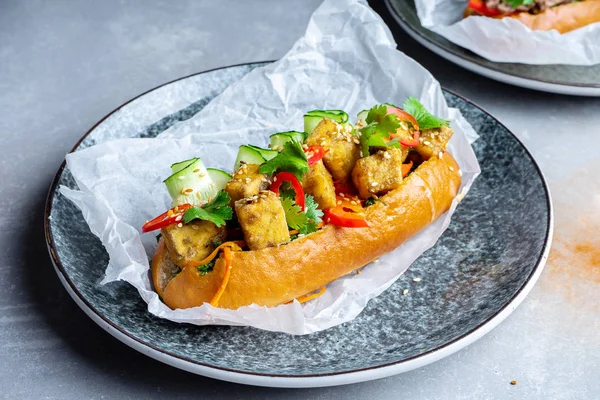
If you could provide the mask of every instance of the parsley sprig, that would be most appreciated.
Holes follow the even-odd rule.
[[[233,214],[232,208],[228,205],[230,201],[230,197],[226,191],[221,190],[212,200],[201,207],[195,206],[187,210],[183,216],[183,220],[186,224],[196,219],[206,220],[214,223],[218,227],[222,226],[226,224],[226,220],[230,220],[232,218]]]
[[[309,168],[307,158],[300,143],[296,141],[290,141],[284,144],[284,150],[270,160],[260,165],[259,172],[263,174],[267,174],[271,175],[278,171],[283,171],[293,173],[300,181]]]

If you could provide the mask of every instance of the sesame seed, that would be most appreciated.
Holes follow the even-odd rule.
[[[353,141],[355,144],[360,144],[360,140],[358,138],[354,138]]]
[[[342,191],[340,194],[339,192],[339,196],[344,197],[345,197],[345,195]]]
[[[342,203],[342,201],[338,200],[337,203],[337,205],[341,205]]]
[[[379,261],[379,259],[376,259],[371,262],[375,263],[378,263]]]
[[[428,141],[425,141],[422,143],[426,146],[430,146],[432,144]]]
[[[204,173],[199,173],[199,175],[201,178],[207,175]]]
[[[466,195],[462,192],[458,194],[455,199],[456,199],[457,202],[461,202],[464,198],[465,196]]]
[[[192,224],[190,224],[190,225],[193,230],[198,230],[200,229],[199,226]]]
[[[352,204],[357,205],[358,204],[356,200],[352,200],[351,203]]]
[[[246,183],[250,183],[252,179],[250,177],[246,177],[245,180]]]
[[[322,146],[326,146],[327,142],[324,140],[322,141],[321,141],[320,145]]]
[[[459,169],[458,172],[459,176],[461,176],[462,178],[463,174],[463,173],[461,169]]]
[[[200,168],[199,170],[198,168],[193,171],[195,173],[200,172]]]
[[[373,182],[372,181],[371,186],[375,187],[378,186],[378,182]]]
[[[391,158],[391,156],[387,151],[383,153],[384,158],[389,159]]]
[[[448,166],[448,167],[450,171],[454,171],[454,168],[452,166]]]
[[[182,228],[183,226],[183,224],[182,223],[178,223],[177,226],[178,228]]]
[[[413,282],[417,282],[415,283],[421,282],[422,279],[420,278],[413,278]]]
[[[408,289],[404,289],[402,292],[403,295],[407,295],[409,291]]]
[[[441,151],[438,153],[438,156],[441,160],[443,157],[443,152]]]

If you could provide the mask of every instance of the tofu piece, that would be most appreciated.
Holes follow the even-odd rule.
[[[407,155],[407,150],[404,148],[391,148],[372,155],[359,159],[354,168],[352,174],[352,180],[359,193],[360,199],[366,199],[374,195],[382,195],[393,189],[397,188],[402,183],[402,164]]]
[[[331,120],[327,119],[323,119],[309,136],[306,141],[307,145],[312,146],[319,145],[330,151],[324,156],[323,162],[335,181],[344,181],[348,179],[356,162],[360,157],[361,152],[358,137],[352,135],[351,131],[345,130],[342,126]]]
[[[309,168],[311,169],[303,176],[303,188],[306,193],[312,195],[322,210],[336,206],[336,195],[332,177],[321,160]]]
[[[440,128],[432,129],[422,131],[420,144],[415,148],[418,153],[422,155],[425,160],[435,156],[438,156],[440,152],[446,149],[448,142],[453,134],[453,130],[445,125]]]
[[[233,208],[235,201],[245,198],[248,198],[258,194],[262,190],[267,189],[271,183],[268,175],[259,173],[259,164],[243,164],[234,172],[232,180],[231,180],[225,185],[225,190],[229,195],[231,199],[230,204]]]
[[[269,247],[273,247],[290,241],[290,237],[283,207],[279,198],[274,192],[265,190],[252,197],[239,200],[235,202],[235,210],[244,235],[247,246],[251,250],[257,250]]]
[[[188,262],[195,261],[199,261],[207,257],[215,248],[214,242],[223,242],[226,238],[226,231],[224,226],[219,228],[213,223],[209,221],[195,220],[187,224],[180,225],[178,224],[173,224],[161,229],[161,233],[173,261],[179,268],[183,268]]]

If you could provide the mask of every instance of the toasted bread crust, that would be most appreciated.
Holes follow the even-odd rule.
[[[561,33],[565,33],[596,22],[600,22],[600,0],[586,0],[578,2],[570,3],[552,7],[538,14],[531,14],[527,12],[523,12],[493,18],[502,18],[509,17],[520,21],[533,30],[542,30],[546,31],[554,29]],[[465,18],[472,15],[480,15],[474,10],[468,7],[463,14]]]
[[[402,182],[401,186],[391,191],[381,198],[385,203],[379,202],[366,208],[366,220],[370,223],[370,228],[340,228],[329,224],[319,231],[296,240],[286,245],[253,251],[233,252],[232,257],[233,268],[227,286],[219,302],[218,307],[233,309],[254,303],[263,306],[275,306],[292,300],[317,289],[363,266],[384,254],[391,251],[416,234],[448,210],[459,189],[461,182],[458,165],[449,153],[445,153],[442,159],[434,157],[422,164]],[[163,300],[171,308],[187,308],[201,305],[212,300],[224,276],[225,262],[221,257],[216,263],[213,271],[203,276],[194,268],[186,268],[169,282],[162,293]],[[152,266],[154,275],[158,275],[154,270],[169,266],[163,261],[168,256],[163,246],[158,246]]]

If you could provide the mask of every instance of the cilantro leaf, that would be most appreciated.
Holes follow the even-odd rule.
[[[360,140],[362,155],[366,157],[370,154],[369,147],[400,147],[399,139],[388,140],[391,133],[395,133],[400,126],[400,121],[397,115],[393,114],[387,114],[387,105],[377,105],[370,109],[366,118],[367,125],[360,130],[361,135]]]
[[[305,212],[303,212],[299,206],[295,204],[293,197],[281,197],[281,200],[288,226],[292,229],[297,230],[299,234],[309,234],[318,230],[317,226],[322,220],[323,213],[319,208],[312,195],[305,195]]]
[[[314,199],[314,197],[310,195],[305,195],[305,212],[308,222],[305,228],[298,229],[299,233],[303,234],[307,234],[318,231],[317,225],[322,222],[323,213],[319,208],[318,210],[318,205]]]
[[[186,224],[196,219],[206,220],[214,223],[218,227],[225,225],[225,221],[231,219],[233,215],[232,208],[228,205],[230,201],[230,197],[226,191],[221,190],[212,200],[200,207],[194,206],[187,210],[183,216],[183,220]]]
[[[301,180],[303,176],[309,169],[307,158],[302,148],[302,145],[296,141],[290,141],[284,144],[284,150],[270,160],[260,165],[259,172],[265,174],[273,174],[277,171],[283,171],[293,173],[297,178]]]
[[[216,263],[217,258],[215,258],[208,263],[203,265],[199,265],[197,268],[200,273],[201,271],[201,276],[203,276],[207,274],[209,272],[213,270]]]
[[[536,1],[534,0],[504,0],[501,2],[503,2],[513,8],[516,8],[523,5],[530,5],[534,3]]]
[[[282,198],[281,200],[284,211],[287,224],[290,228],[298,231],[308,223],[308,219],[306,214],[301,210],[300,206],[296,205],[292,198]]]
[[[411,96],[404,103],[402,108],[416,119],[420,129],[422,130],[438,128],[444,125],[447,126],[449,125],[449,121],[437,117],[430,113],[423,105],[419,100]]]

